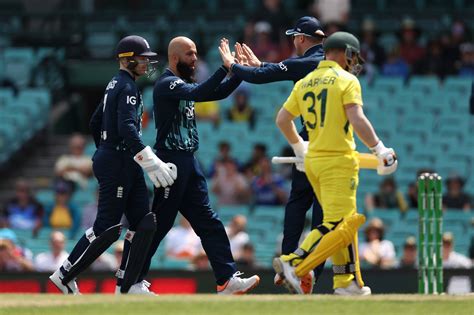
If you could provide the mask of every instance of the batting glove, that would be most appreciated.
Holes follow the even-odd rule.
[[[304,164],[304,158],[307,152],[309,143],[308,141],[303,141],[303,140],[300,136],[299,141],[299,142],[292,144],[291,145],[295,154],[295,156],[303,161],[303,162],[299,162],[295,163],[295,166],[297,170],[301,172],[305,172]]]
[[[396,154],[392,148],[386,148],[382,142],[383,141],[379,141],[375,146],[370,148],[371,152],[377,157],[378,161],[377,171],[378,175],[388,175],[393,173],[396,171],[398,164],[398,160]]]
[[[165,163],[157,157],[149,146],[146,146],[143,150],[139,152],[134,156],[134,160],[140,165],[147,174],[153,183],[155,187],[167,187],[173,184],[177,177],[177,169],[175,165],[171,163]]]

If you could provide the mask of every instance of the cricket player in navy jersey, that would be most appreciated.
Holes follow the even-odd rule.
[[[142,278],[148,271],[151,259],[161,241],[171,228],[179,211],[189,222],[200,239],[213,269],[217,285],[217,294],[242,294],[247,292],[258,285],[260,279],[256,275],[249,278],[240,278],[242,273],[238,272],[231,253],[229,241],[222,223],[215,212],[211,208],[209,200],[207,184],[202,170],[193,153],[200,147],[194,112],[194,101],[199,102],[223,99],[238,87],[242,80],[234,76],[224,80],[228,74],[228,69],[222,66],[208,79],[200,84],[194,83],[193,77],[197,58],[197,50],[193,41],[185,37],[176,37],[170,41],[168,49],[168,58],[169,66],[155,84],[153,93],[154,107],[154,115],[157,132],[155,148],[157,156],[165,162],[172,163],[177,166],[178,174],[176,182],[170,187],[155,188],[152,208],[157,218],[157,231],[148,258],[148,262],[143,269]],[[224,50],[228,44],[227,40],[223,39],[219,48]]]
[[[297,57],[290,58],[279,63],[271,63],[261,62],[247,45],[237,43],[235,47],[239,58],[245,60],[246,65],[235,63],[233,56],[229,53],[223,56],[224,65],[231,69],[231,73],[246,82],[258,84],[289,80],[295,83],[317,68],[320,61],[324,59],[324,54],[322,43],[325,36],[319,21],[315,17],[306,16],[299,19],[294,28],[286,31],[286,35],[292,36]],[[289,254],[298,248],[298,243],[304,228],[306,213],[312,205],[312,229],[323,223],[323,216],[322,209],[304,172],[304,163],[297,163],[292,170],[292,183],[290,195],[285,211],[282,251],[283,254]],[[312,292],[313,285],[324,269],[324,263],[301,279],[301,286],[303,291],[308,294]],[[309,137],[305,126],[299,134],[306,143]],[[277,273],[274,282],[278,285],[283,284],[281,279]]]
[[[147,73],[156,62],[156,53],[152,52],[148,43],[144,38],[134,35],[123,38],[117,45],[116,54],[120,67],[118,74],[112,78],[105,90],[103,99],[91,118],[90,126],[97,148],[93,158],[93,171],[99,182],[99,196],[97,216],[93,226],[86,231],[62,266],[50,276],[50,280],[65,294],[80,294],[75,279],[83,271],[113,243],[120,237],[121,231],[120,221],[123,214],[127,217],[130,227],[126,234],[126,238],[121,266],[117,273],[119,279],[116,293],[150,294],[149,285],[145,280],[138,281],[156,229],[156,218],[149,208],[149,199],[143,171],[145,171],[156,187],[169,187],[176,179],[176,167],[162,161],[155,155],[150,147],[144,145],[140,137],[143,108],[142,98],[134,80]]]

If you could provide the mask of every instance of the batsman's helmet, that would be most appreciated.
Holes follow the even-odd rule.
[[[341,49],[345,51],[347,58],[352,60],[355,55],[357,63],[358,64],[354,67],[359,73],[361,69],[361,65],[365,63],[365,61],[360,55],[360,45],[359,41],[353,34],[346,32],[335,32],[326,39],[323,44],[323,48],[325,52],[332,49]]]
[[[138,63],[138,61],[133,57],[139,56],[148,57],[149,67],[147,71],[147,75],[151,75],[155,71],[154,67],[158,61],[157,58],[157,53],[153,52],[145,38],[135,35],[127,36],[120,40],[116,48],[116,58],[126,58],[129,62],[127,68],[133,72]]]

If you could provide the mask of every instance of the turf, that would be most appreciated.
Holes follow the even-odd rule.
[[[124,314],[190,314],[223,315],[242,314],[246,315],[255,314],[261,315],[294,314],[323,314],[401,314],[405,315],[416,314],[474,314],[474,296],[429,296],[407,295],[376,295],[368,297],[340,297],[325,295],[302,296],[286,295],[259,295],[237,296],[195,295],[163,295],[154,297],[144,296],[82,295],[84,296],[36,295],[2,294],[0,298],[0,314],[20,314],[103,315],[111,314],[115,315]]]

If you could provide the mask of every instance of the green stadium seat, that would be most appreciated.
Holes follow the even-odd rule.
[[[106,31],[99,32],[95,31],[97,32],[92,32],[87,35],[85,42],[87,48],[90,55],[94,58],[109,58],[113,57],[115,48],[118,41],[118,39],[114,32]]]
[[[466,77],[450,76],[445,79],[443,86],[443,90],[448,92],[455,91],[462,95],[467,95],[471,93],[472,85],[472,80]]]
[[[25,87],[29,84],[31,71],[33,66],[35,63],[35,59],[33,49],[29,48],[6,48],[3,54],[4,58],[5,66],[5,73],[9,79],[13,80],[19,87]]]
[[[13,90],[8,88],[0,88],[0,108],[2,108],[6,106],[8,106],[8,104],[11,104],[14,100]]]
[[[143,91],[142,98],[143,96],[143,101],[145,110],[148,112],[152,112],[153,108],[153,87],[146,87]]]
[[[412,76],[409,81],[408,86],[408,91],[419,92],[421,92],[425,94],[428,94],[436,92],[440,87],[440,83],[438,77],[430,76]]]

